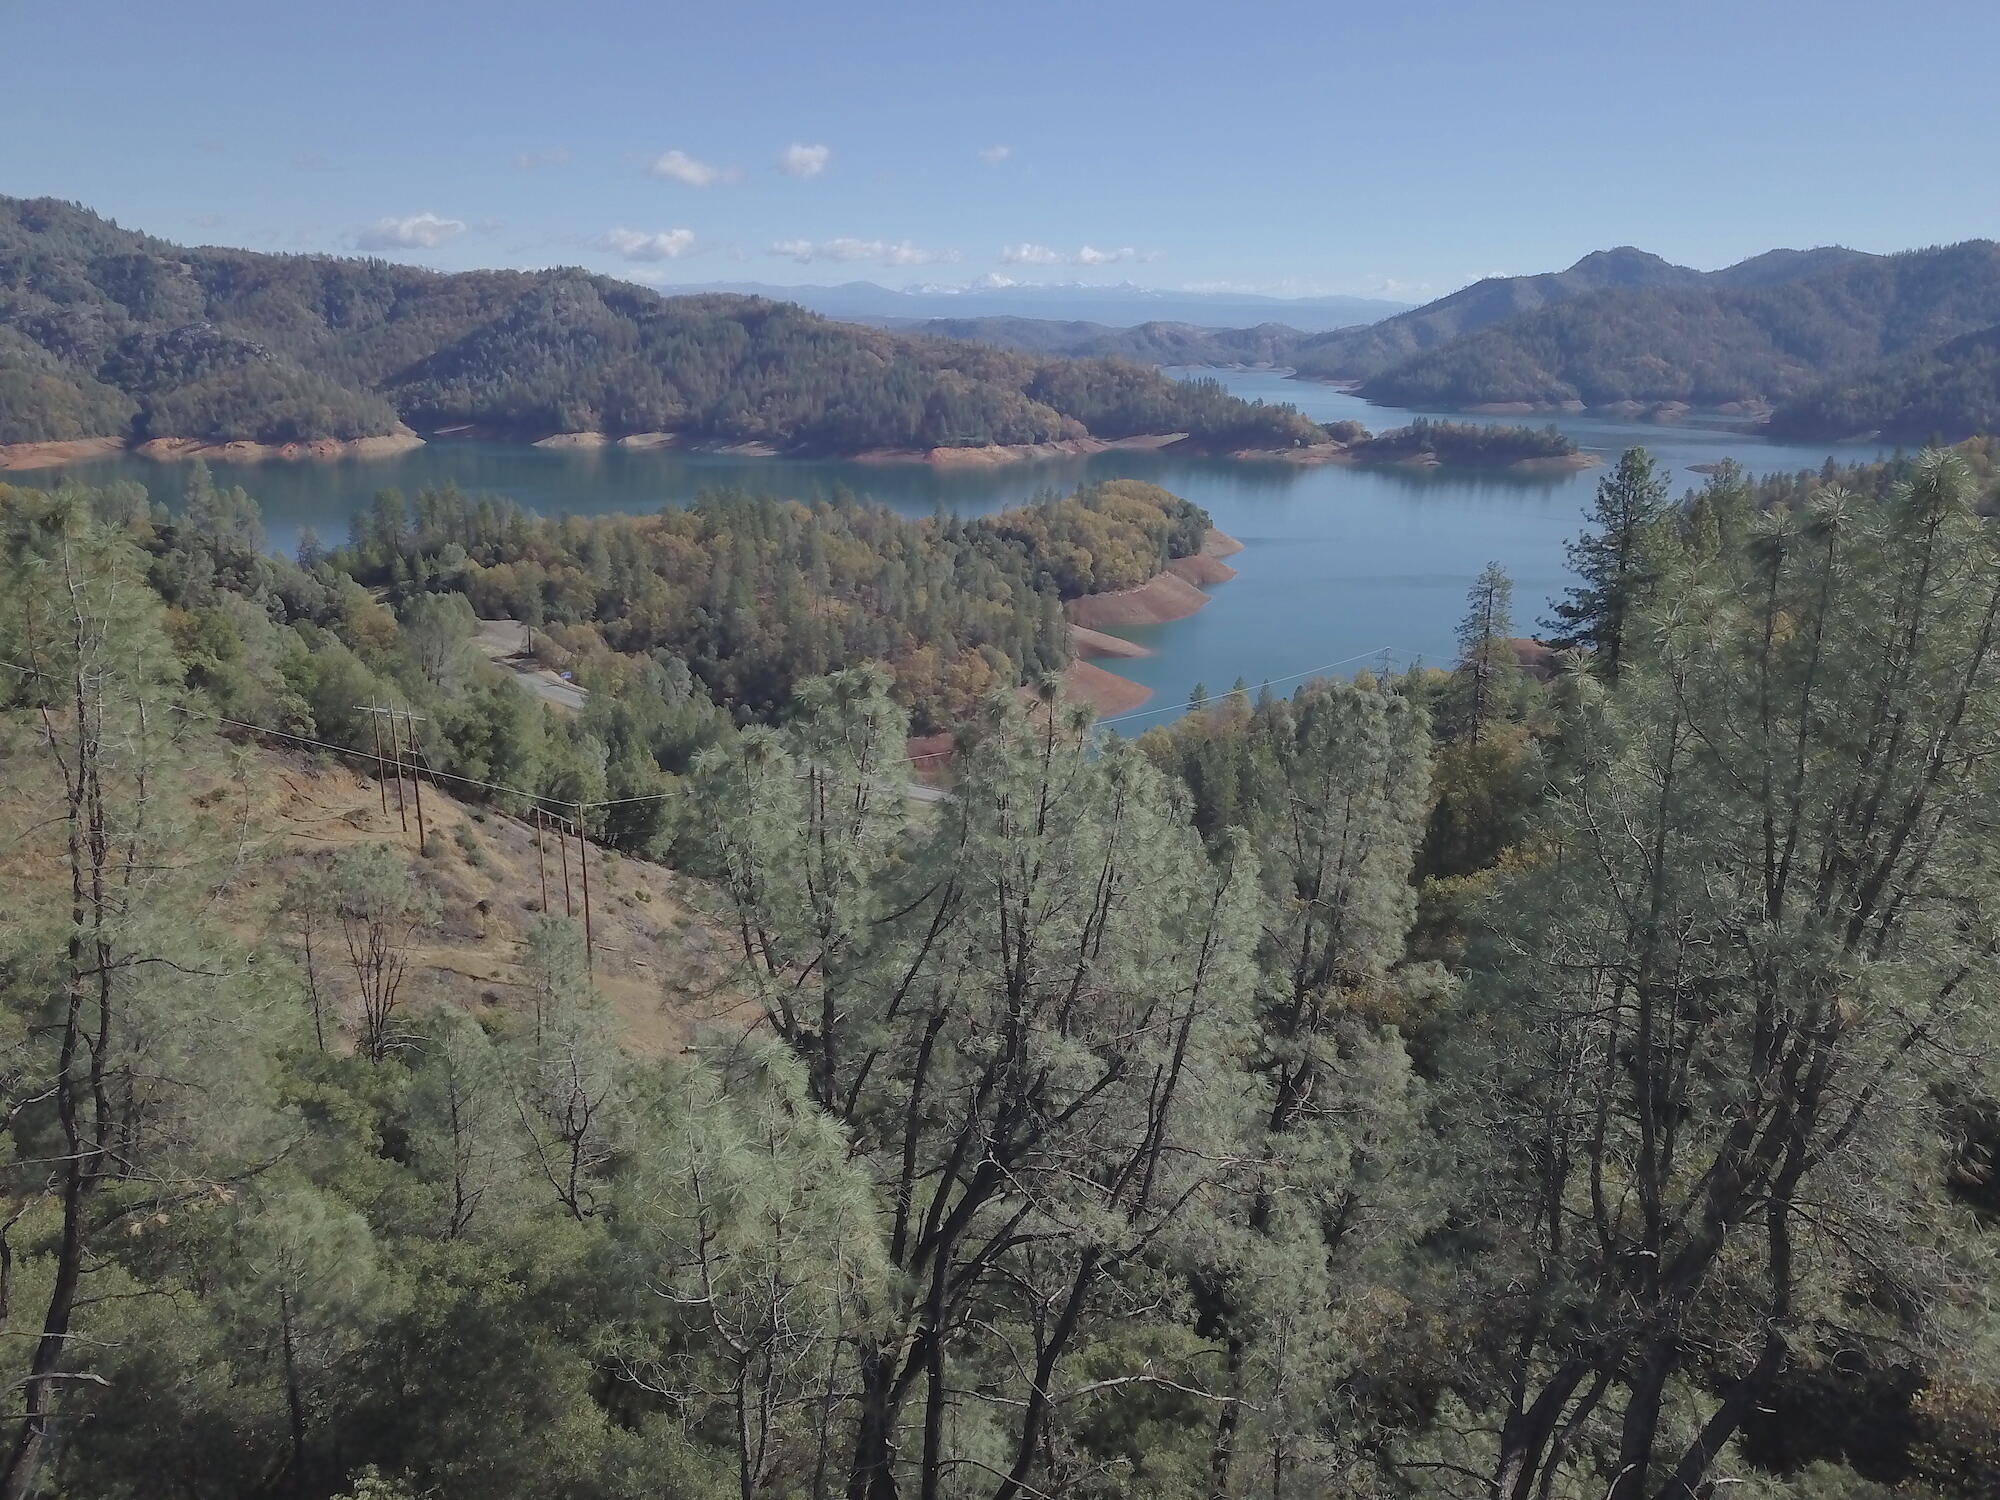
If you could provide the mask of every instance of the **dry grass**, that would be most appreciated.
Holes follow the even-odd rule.
[[[467,805],[432,783],[422,788],[429,854],[419,853],[413,800],[406,834],[391,785],[386,813],[375,781],[339,764],[255,745],[229,745],[195,776],[194,800],[211,826],[200,855],[216,862],[220,883],[214,907],[245,939],[288,938],[278,902],[288,880],[345,848],[377,842],[405,852],[417,877],[436,894],[442,920],[413,953],[406,993],[411,1007],[451,1003],[472,1010],[515,1010],[526,998],[521,962],[529,930],[540,915],[544,863],[552,912],[566,912],[559,841],[549,833],[539,857],[534,826],[486,807]],[[591,846],[589,874],[596,986],[618,1013],[625,1042],[637,1054],[676,1051],[705,1020],[750,1017],[741,996],[732,990],[729,937],[705,916],[701,885],[663,867]],[[56,785],[28,735],[17,733],[0,761],[0,821],[0,921],[57,904],[63,892],[61,825],[48,815],[60,805]],[[582,872],[571,840],[569,910],[582,920]]]

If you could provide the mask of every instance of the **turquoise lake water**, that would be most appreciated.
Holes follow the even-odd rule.
[[[1326,667],[1348,673],[1385,657],[1394,665],[1449,660],[1466,589],[1488,560],[1501,562],[1516,583],[1517,632],[1527,634],[1568,581],[1563,556],[1603,470],[1531,477],[1469,471],[1303,467],[1122,452],[969,471],[937,471],[925,466],[589,450],[555,451],[488,443],[437,442],[389,459],[219,468],[218,478],[241,483],[260,500],[271,545],[289,550],[307,525],[329,543],[345,538],[349,518],[375,491],[393,486],[407,493],[452,479],[467,491],[498,493],[540,512],[586,514],[657,509],[722,485],[808,500],[843,487],[908,513],[992,511],[1095,478],[1137,476],[1198,501],[1245,549],[1230,560],[1240,576],[1213,589],[1214,602],[1190,619],[1126,633],[1156,654],[1109,664],[1156,694],[1130,725],[1134,732],[1172,716],[1198,682],[1217,694],[1239,679],[1284,690],[1299,676]],[[1701,482],[1691,467],[1731,457],[1754,473],[1818,469],[1830,452],[1846,463],[1873,457],[1876,446],[1779,443],[1730,428],[1567,415],[1553,420],[1583,448],[1609,461],[1633,444],[1648,447],[1679,490]],[[1418,413],[1369,405],[1335,387],[1298,381],[1267,371],[1202,371],[1247,398],[1290,402],[1317,420],[1354,418],[1377,430],[1400,425]],[[137,479],[170,500],[180,484],[173,466],[123,456],[106,462],[11,476],[16,481]]]

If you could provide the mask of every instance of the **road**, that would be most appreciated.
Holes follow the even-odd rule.
[[[587,700],[586,692],[551,669],[539,666],[528,653],[526,627],[517,621],[505,619],[492,620],[480,619],[474,643],[482,653],[497,664],[515,673],[530,690],[546,701],[570,711],[581,711]]]

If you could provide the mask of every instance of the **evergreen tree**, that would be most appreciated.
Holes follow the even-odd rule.
[[[14,857],[62,871],[60,904],[27,893],[9,902],[0,969],[9,1215],[0,1229],[0,1323],[8,1334],[9,1413],[0,1462],[0,1496],[18,1500],[35,1492],[55,1434],[83,1424],[105,1385],[102,1301],[127,1285],[111,1248],[133,1226],[169,1216],[192,1184],[225,1192],[273,1143],[267,1090],[275,1051],[302,1014],[295,997],[265,980],[208,918],[237,853],[226,830],[196,825],[180,716],[181,669],[163,632],[159,599],[145,586],[144,559],[126,535],[94,520],[83,492],[0,494],[0,658],[9,664],[0,704],[29,711],[43,759],[10,768],[4,807]]]
[[[1766,517],[1748,549],[1669,578],[1647,652],[1635,653],[1616,697],[1584,697],[1569,731],[1571,779],[1549,810],[1540,860],[1505,884],[1501,966],[1458,1035],[1462,1097],[1490,1100],[1482,1131],[1499,1150],[1479,1185],[1490,1225],[1508,1225],[1489,1375],[1499,1440],[1488,1456],[1492,1495],[1517,1500],[1576,1488],[1620,1500],[1686,1500],[1709,1492],[1717,1460],[1783,1378],[1828,1338],[1847,1348],[1941,1336],[1960,1313],[1935,1253],[1954,1214],[1934,1162],[1944,1100],[1970,1083],[1962,1068],[1999,1041],[1991,987],[2000,870],[1991,839],[2000,726],[2000,585],[1962,461],[1930,453],[1884,505],[1823,489],[1801,510]]]
[[[1217,1204],[1230,1154],[1216,1145],[1243,1137],[1243,1092],[1227,1084],[1241,1023],[1254,874],[1244,854],[1212,868],[1152,768],[1129,748],[1095,756],[1081,721],[1047,693],[1030,719],[1008,694],[996,700],[963,759],[955,798],[910,857],[872,831],[887,812],[869,815],[856,836],[820,852],[821,802],[845,819],[872,803],[867,761],[837,747],[874,744],[884,709],[876,695],[835,687],[818,696],[799,762],[765,736],[744,737],[740,764],[712,763],[706,806],[752,980],[816,1073],[813,1089],[857,1135],[884,1214],[891,1295],[857,1345],[847,1493],[892,1497],[906,1465],[930,1494],[966,1455],[989,1452],[995,1500],[1063,1488],[1064,1474],[1040,1475],[1070,1414],[1068,1358],[1094,1309]],[[826,993],[819,975],[830,960],[845,999],[831,1010],[794,1001]],[[1134,1355],[1135,1368],[1110,1383],[1142,1387],[1159,1378]],[[1043,1236],[1027,1224],[1088,1223],[1086,1234]],[[802,899],[835,919],[786,922]],[[776,949],[766,934],[790,929],[797,947]]]
[[[1586,533],[1567,544],[1568,565],[1580,580],[1553,607],[1552,619],[1544,623],[1552,647],[1589,650],[1608,681],[1615,681],[1623,664],[1631,620],[1659,579],[1656,532],[1667,511],[1667,486],[1646,449],[1635,447],[1624,452],[1613,472],[1599,481]]]
[[[1458,627],[1459,659],[1446,699],[1445,726],[1450,736],[1477,745],[1491,724],[1506,712],[1520,674],[1518,655],[1513,639],[1512,582],[1498,562],[1491,562],[1484,568],[1468,592],[1466,613]]]

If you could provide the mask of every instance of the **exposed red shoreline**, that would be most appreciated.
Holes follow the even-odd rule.
[[[1152,690],[1104,668],[1087,658],[1130,659],[1153,655],[1150,649],[1097,628],[1162,623],[1191,616],[1211,600],[1195,582],[1218,583],[1236,576],[1236,570],[1220,560],[1243,550],[1242,542],[1211,527],[1198,554],[1170,561],[1166,570],[1139,587],[1067,601],[1074,659],[1063,674],[1063,693],[1068,701],[1088,704],[1100,719],[1131,712],[1151,700]],[[955,737],[946,732],[909,738],[906,751],[914,772],[922,777],[948,773]],[[1018,691],[1027,696],[1034,690],[1024,687]]]

